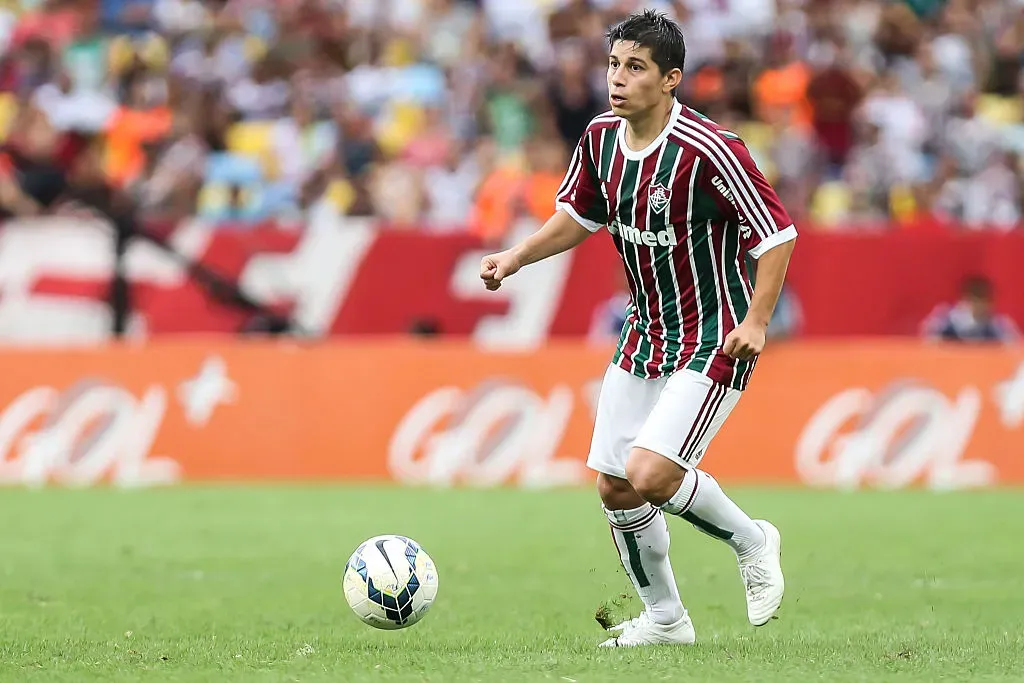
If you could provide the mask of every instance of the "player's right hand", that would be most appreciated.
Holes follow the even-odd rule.
[[[518,260],[512,250],[508,250],[486,256],[481,260],[480,276],[489,291],[497,290],[501,285],[502,280],[518,271],[520,267]]]

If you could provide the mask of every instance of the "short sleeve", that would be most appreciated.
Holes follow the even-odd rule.
[[[582,137],[575,150],[569,167],[556,195],[556,210],[564,210],[569,214],[581,225],[591,232],[596,232],[607,223],[608,217],[607,202],[602,193],[596,165],[592,153],[593,132],[588,131]]]
[[[737,139],[723,139],[720,144],[715,145],[709,159],[710,193],[719,195],[719,203],[731,218],[738,222],[744,247],[756,260],[770,249],[797,238],[797,232],[793,222],[774,189],[760,171],[745,145]]]

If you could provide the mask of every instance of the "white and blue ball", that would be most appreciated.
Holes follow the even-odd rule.
[[[434,602],[438,587],[438,578],[434,563],[418,543],[406,537],[397,535],[381,535],[369,539],[360,545],[351,556],[346,567],[343,582],[345,597],[350,607],[363,622],[378,629],[393,630],[409,627],[422,619]]]

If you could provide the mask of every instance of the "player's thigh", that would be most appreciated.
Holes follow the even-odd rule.
[[[595,423],[587,465],[593,470],[616,477],[626,479],[625,465],[633,443],[654,407],[667,380],[649,380],[638,377],[613,364],[608,367],[603,379],[597,404]]]
[[[685,468],[694,468],[698,466],[712,440],[718,432],[739,400],[741,392],[718,383],[701,374],[683,369],[675,373],[669,378],[649,416],[636,439],[635,446],[660,454]]]

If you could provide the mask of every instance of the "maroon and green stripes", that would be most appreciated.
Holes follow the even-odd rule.
[[[651,298],[656,295],[643,271],[639,246],[626,241],[620,232],[621,255],[634,287],[633,296],[639,318],[638,322],[639,334],[631,335],[629,342],[621,351],[627,358],[634,374],[647,376],[644,363],[649,356],[649,350],[651,345],[648,333],[652,318]],[[642,185],[641,163],[624,158],[624,169],[619,189],[617,216],[622,226],[637,226],[636,218],[637,196]]]
[[[721,231],[720,270],[723,278],[722,287],[730,316],[726,330],[726,334],[739,325],[744,319],[749,309],[750,293],[743,281],[743,271],[740,261],[741,257],[739,225],[727,225],[725,230]],[[753,367],[754,361],[734,361],[724,356],[723,362],[732,365],[732,374],[731,386],[744,386]]]
[[[600,158],[600,177],[602,181],[611,181],[612,163],[614,158],[622,155],[616,155],[616,128],[611,127],[600,130],[600,142],[599,146]]]
[[[625,240],[618,234],[615,243],[628,273],[635,304],[635,318],[625,330],[613,361],[640,376],[655,377],[671,370],[677,362],[680,351],[682,308],[672,248],[641,245]],[[658,153],[649,155],[642,161],[626,160],[617,200],[617,215],[623,223],[657,234],[674,229],[671,222],[671,206],[654,206],[650,200],[651,187],[655,184],[672,189],[681,154],[679,146],[663,144]]]
[[[671,371],[678,362],[681,352],[684,334],[682,300],[677,269],[674,256],[678,248],[652,250],[653,266],[657,288],[661,294],[660,317],[662,333],[660,351],[653,369],[655,375],[661,375]],[[672,189],[676,184],[675,180],[682,156],[682,148],[673,144],[664,144],[662,149],[653,180],[655,184]],[[672,222],[671,206],[666,206],[663,210],[652,215],[650,228],[657,231],[668,230],[676,232]]]
[[[720,352],[726,336],[745,317],[751,296],[741,263],[743,254],[738,225],[726,222],[703,155],[692,150],[681,137],[673,135],[657,149],[643,158],[627,158],[622,152],[616,127],[593,129],[588,145],[596,164],[588,170],[597,176],[608,196],[608,225],[625,270],[633,301],[612,362],[640,377],[657,378],[684,368],[708,375],[721,384],[742,390],[748,381],[754,362],[737,362]],[[651,200],[651,187],[662,186],[671,192],[669,204]]]
[[[692,277],[693,289],[692,299],[696,314],[697,324],[691,337],[695,350],[683,367],[704,374],[710,367],[712,358],[720,345],[719,340],[721,336],[720,296],[712,240],[713,224],[711,220],[693,221],[699,202],[703,200],[700,185],[703,167],[699,156],[692,166],[688,189],[688,215],[691,219],[687,226],[687,247],[685,256]]]

